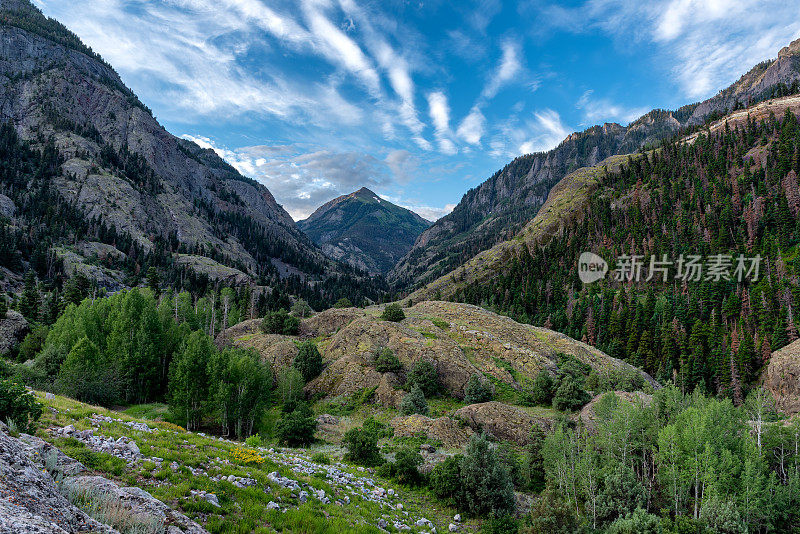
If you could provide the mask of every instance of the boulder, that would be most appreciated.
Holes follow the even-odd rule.
[[[13,310],[8,310],[5,318],[0,318],[0,356],[7,354],[14,346],[21,342],[30,330],[27,320],[19,313]]]
[[[485,432],[496,439],[514,442],[520,445],[526,445],[529,441],[531,428],[536,425],[546,432],[550,431],[554,426],[553,418],[541,417],[536,417],[517,407],[494,401],[469,405],[461,408],[454,413],[454,418],[463,420],[476,432]]]
[[[300,326],[300,336],[310,338],[331,336],[343,328],[355,319],[366,316],[363,309],[351,307],[352,308],[332,308],[321,312],[309,318],[302,320]]]
[[[800,413],[800,339],[772,353],[766,370],[762,376],[763,387],[773,395],[777,409],[789,415]]]

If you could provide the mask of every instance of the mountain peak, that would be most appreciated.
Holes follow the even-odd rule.
[[[800,54],[800,38],[798,38],[785,47],[780,50],[778,54],[778,58],[787,57]]]
[[[369,197],[374,197],[379,198],[378,195],[366,187],[362,187],[350,195],[348,196]]]

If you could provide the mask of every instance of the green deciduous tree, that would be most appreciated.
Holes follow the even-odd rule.
[[[169,394],[170,406],[177,417],[185,421],[187,430],[197,429],[210,408],[209,400],[210,382],[210,363],[215,352],[215,348],[210,337],[200,331],[195,331],[188,338],[184,348],[173,360],[170,371]]]

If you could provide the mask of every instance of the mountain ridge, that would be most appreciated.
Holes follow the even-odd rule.
[[[730,110],[740,109],[774,96],[797,93],[800,77],[800,38],[780,50],[777,58],[760,63],[745,73],[736,82],[705,101],[685,105],[673,111],[654,109],[625,126],[615,123],[607,123],[571,133],[555,148],[550,151],[519,156],[478,186],[468,191],[452,212],[437,221],[419,237],[410,251],[386,276],[396,289],[414,290],[450,272],[482,251],[490,248],[495,244],[511,238],[534,216],[546,200],[548,192],[563,177],[579,168],[594,165],[610,156],[634,152],[643,147],[673,136],[683,129],[695,127],[723,115]]]

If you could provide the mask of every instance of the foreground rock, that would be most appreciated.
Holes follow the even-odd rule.
[[[772,353],[768,366],[762,378],[763,385],[771,393],[775,400],[777,409],[789,415],[800,413],[800,339]]]
[[[524,446],[529,442],[531,428],[535,425],[540,427],[543,431],[548,432],[552,430],[554,423],[553,418],[537,417],[529,414],[522,409],[499,402],[489,402],[469,405],[461,408],[454,413],[454,418],[463,420],[476,432],[484,432],[499,440],[511,441]]]
[[[19,439],[11,437],[4,425],[0,424],[0,532],[28,534],[51,533],[103,533],[116,534],[117,530],[92,518],[69,501],[65,495],[83,496],[107,511],[109,516],[128,518],[129,524],[142,525],[142,531],[156,531],[154,527],[165,526],[165,534],[208,534],[204,528],[139,488],[124,488],[103,477],[86,475],[84,466],[39,438],[23,434]],[[49,470],[58,475],[59,483],[55,481]]]

